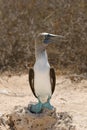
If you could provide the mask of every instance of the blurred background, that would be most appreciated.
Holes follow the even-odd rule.
[[[23,73],[27,72],[28,68],[29,67],[30,67],[34,64],[35,60],[34,51],[34,36],[38,33],[42,32],[46,32],[58,34],[65,36],[67,36],[67,40],[65,40],[59,43],[48,47],[48,55],[50,64],[55,67],[58,72],[63,73],[75,73],[79,74],[87,72],[87,1],[85,0],[0,0],[0,73],[8,72],[17,73],[21,72]]]

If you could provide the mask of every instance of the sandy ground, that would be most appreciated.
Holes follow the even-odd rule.
[[[73,116],[73,121],[76,126],[76,130],[87,130],[87,80],[82,79],[81,81],[77,82],[71,82],[73,81],[69,78],[66,78],[66,76],[58,76],[57,78],[56,89],[53,95],[51,100],[51,104],[57,108],[55,109],[59,112],[67,112]],[[28,75],[23,75],[19,76],[15,76],[9,77],[6,76],[0,77],[0,115],[2,115],[4,113],[10,113],[13,109],[15,106],[19,105],[23,106],[27,106],[28,104],[32,102],[36,102],[37,101],[33,95],[30,89],[28,82]]]

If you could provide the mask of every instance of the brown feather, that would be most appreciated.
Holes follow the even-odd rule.
[[[50,77],[51,85],[52,95],[54,92],[56,83],[56,79],[55,72],[54,68],[50,68]]]
[[[29,81],[30,87],[35,97],[37,98],[36,93],[35,95],[34,83],[34,72],[33,68],[30,68],[29,71]]]

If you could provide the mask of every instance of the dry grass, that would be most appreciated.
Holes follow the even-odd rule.
[[[31,66],[34,62],[34,36],[35,36],[37,32],[47,32],[59,34],[66,36],[67,36],[67,40],[59,43],[59,45],[54,45],[51,49],[51,45],[48,49],[50,63],[58,69],[65,72],[79,73],[83,73],[87,72],[87,2],[84,0],[53,0],[37,0],[25,0],[27,1],[21,0],[0,0],[0,71],[3,72],[9,70],[16,72],[17,71],[23,71],[27,69],[26,66],[27,65]]]

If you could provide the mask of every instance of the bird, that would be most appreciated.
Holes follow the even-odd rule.
[[[56,43],[58,39],[64,38],[62,37],[64,36],[49,33],[43,32],[44,33],[40,33],[36,36],[35,41],[35,59],[36,59],[35,63],[33,67],[29,69],[29,81],[30,87],[34,96],[38,99],[38,103],[34,105],[31,105],[30,110],[33,113],[41,113],[44,108],[46,108],[50,110],[52,110],[55,108],[51,105],[50,100],[54,92],[56,83],[56,76],[54,68],[50,66],[48,59],[47,51],[46,50],[49,44],[54,43]]]

